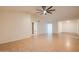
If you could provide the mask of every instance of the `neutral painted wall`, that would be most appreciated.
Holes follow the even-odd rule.
[[[59,32],[66,32],[75,33],[79,33],[79,22],[77,20],[75,21],[72,20],[68,22],[66,21],[59,22],[59,26],[58,24],[59,28]]]
[[[67,32],[76,33],[77,31],[77,27],[75,22],[72,22],[68,23],[64,22],[62,25],[62,32]]]
[[[26,38],[31,36],[32,30],[31,16],[30,14],[18,12],[0,12],[0,43],[4,43],[18,40]]]
[[[38,25],[37,32],[38,30],[38,34],[45,34],[46,32],[46,22],[44,20],[40,20],[42,21],[38,22],[37,27]]]
[[[53,21],[52,23],[52,21],[42,20],[39,22],[38,23],[38,34],[43,34],[48,33],[47,28],[47,24],[52,24],[52,33],[58,33],[58,22],[57,21]]]
[[[53,33],[58,33],[58,21],[54,21],[52,22],[53,28],[52,26],[53,30],[52,28]]]

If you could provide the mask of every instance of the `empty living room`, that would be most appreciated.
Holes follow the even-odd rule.
[[[0,52],[79,52],[79,6],[0,6]]]

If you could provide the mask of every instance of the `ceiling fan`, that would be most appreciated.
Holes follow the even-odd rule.
[[[52,14],[53,10],[54,11],[56,10],[51,8],[54,6],[51,6],[47,8],[46,6],[42,6],[42,9],[36,9],[37,11],[37,13],[41,14],[39,15],[45,14],[43,15]]]

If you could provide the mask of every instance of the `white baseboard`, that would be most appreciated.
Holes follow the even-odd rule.
[[[8,40],[0,41],[0,44],[8,43],[11,42],[20,40],[28,38],[29,38],[33,35],[28,35],[26,36],[21,37],[19,38],[13,39],[9,40],[11,39]]]

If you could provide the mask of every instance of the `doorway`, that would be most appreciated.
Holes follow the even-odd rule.
[[[48,34],[52,34],[52,24],[47,24],[47,32]]]
[[[32,22],[32,33],[33,35],[37,35],[37,23],[36,22]]]

